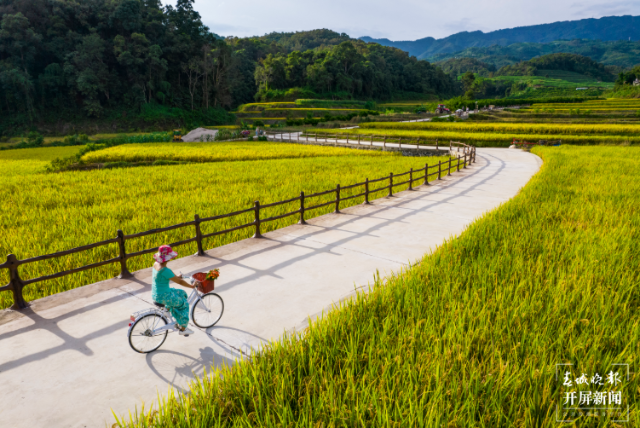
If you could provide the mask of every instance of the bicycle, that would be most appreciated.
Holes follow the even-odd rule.
[[[131,315],[127,336],[131,348],[138,353],[149,353],[158,349],[165,341],[169,332],[177,332],[176,322],[164,304],[154,302],[156,308],[151,308],[137,312]],[[193,288],[188,298],[190,309],[190,318],[197,327],[208,328],[214,326],[221,318],[224,311],[224,303],[221,297],[214,292],[202,293],[197,288]],[[182,276],[193,284],[195,280],[192,276]]]

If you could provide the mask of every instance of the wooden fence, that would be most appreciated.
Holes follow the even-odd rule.
[[[421,138],[413,139],[407,138],[403,148],[403,137],[389,137],[385,135],[357,134],[330,134],[328,133],[314,134],[303,132],[268,132],[264,134],[269,138],[275,139],[287,142],[326,143],[324,144],[332,143],[336,145],[350,146],[354,145],[358,146],[381,147],[374,145],[374,142],[381,142],[383,150],[387,148],[387,143],[398,144],[398,148],[414,149],[418,149],[422,146],[421,141],[425,143],[430,142],[436,146],[436,150],[443,148],[440,144],[438,139],[434,140],[422,140]],[[454,142],[450,142],[449,148],[450,150]],[[408,141],[416,141],[416,143],[408,143]]]
[[[439,180],[443,177],[468,166],[476,160],[475,147],[460,143],[451,142],[450,147],[456,146],[462,149],[462,154],[458,154],[454,160],[450,156],[448,161],[432,165],[425,164],[423,168],[387,176],[342,187],[338,184],[336,188],[311,194],[300,193],[300,196],[286,200],[262,205],[256,200],[253,207],[227,214],[203,218],[195,215],[194,220],[166,227],[128,235],[119,230],[114,238],[64,251],[20,260],[13,254],[8,254],[6,262],[0,264],[0,269],[7,269],[9,273],[9,284],[0,287],[0,292],[9,291],[13,292],[14,302],[13,309],[25,309],[28,305],[23,296],[23,290],[25,286],[104,266],[110,264],[120,264],[119,278],[132,278],[127,266],[127,259],[157,252],[159,246],[127,254],[126,247],[127,240],[183,228],[193,228],[194,237],[169,244],[173,247],[197,242],[197,255],[204,256],[203,239],[251,227],[255,229],[253,238],[261,238],[261,224],[299,214],[299,224],[305,224],[306,212],[326,206],[335,205],[334,212],[339,214],[341,202],[364,196],[364,204],[369,204],[372,195],[385,191],[387,196],[392,196],[394,187],[408,184],[411,191],[417,181],[427,186],[431,178]],[[119,256],[76,268],[30,279],[22,280],[19,273],[19,267],[24,265],[62,257],[114,243],[118,244]],[[203,234],[200,227],[204,223],[254,212],[254,221],[213,233]],[[299,201],[301,207],[293,212],[261,219],[260,212],[264,209],[290,203]],[[334,200],[309,206],[307,200],[332,193],[336,194]],[[363,192],[347,197],[341,197],[341,191],[361,187]],[[377,183],[385,183],[371,190],[370,186]],[[403,177],[408,177],[403,181],[395,181]]]

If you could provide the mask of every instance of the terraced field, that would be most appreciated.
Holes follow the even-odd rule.
[[[189,221],[196,212],[203,217],[223,214],[251,207],[256,199],[266,203],[288,199],[299,195],[300,191],[311,193],[361,181],[365,178],[377,178],[424,166],[423,159],[381,152],[282,144],[243,143],[234,146],[217,143],[175,144],[170,143],[125,145],[91,153],[92,159],[119,161],[125,159],[202,159],[208,156],[218,161],[209,163],[46,173],[45,168],[54,158],[73,156],[80,147],[62,147],[0,151],[0,162],[3,184],[0,196],[4,202],[0,207],[0,253],[6,255],[12,253],[21,259],[65,250],[114,237],[118,228],[129,234]],[[117,245],[111,245],[65,257],[27,265],[21,268],[21,277],[27,279],[69,269],[118,256]],[[27,301],[115,276],[118,268],[111,265],[25,288]],[[176,230],[127,242],[127,251],[132,252],[184,239],[193,231]],[[248,214],[207,224],[203,234],[251,222],[254,218]],[[210,248],[249,237],[254,232],[245,229],[205,240],[205,247]],[[267,209],[264,214],[270,216],[296,210],[298,206],[293,203]],[[298,220],[290,217],[265,224],[263,232],[291,224]],[[148,266],[148,256],[131,259],[131,271]],[[0,296],[0,309],[13,304],[11,293],[3,292]],[[332,207],[324,207],[308,213],[313,217],[331,211]],[[197,249],[191,245],[180,247],[181,254],[193,254]],[[345,207],[363,202],[361,197],[343,203]],[[317,197],[318,204],[334,196]],[[5,269],[0,282],[7,284]],[[223,157],[215,153],[222,147]]]

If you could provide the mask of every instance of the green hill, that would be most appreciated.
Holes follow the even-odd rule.
[[[303,51],[320,48],[324,48],[338,45],[345,41],[354,40],[344,33],[338,33],[334,31],[326,29],[317,29],[317,30],[294,32],[273,32],[260,37],[256,37],[255,39],[271,43],[275,43],[289,52],[296,51]]]
[[[574,54],[560,53],[556,53],[506,66],[497,71],[496,76],[545,76],[552,72],[564,72],[564,75],[574,80],[568,80],[573,81],[577,78],[583,81],[595,81],[614,82],[615,76],[608,71],[603,64],[596,62],[590,58]],[[572,73],[567,76],[566,72]]]
[[[445,61],[435,64],[441,68],[446,73],[453,76],[458,76],[470,71],[481,76],[487,76],[491,73],[496,71],[496,67],[492,64],[488,64],[473,58],[452,58]]]

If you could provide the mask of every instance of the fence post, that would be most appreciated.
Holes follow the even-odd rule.
[[[442,167],[442,161],[440,160],[438,164],[438,180],[441,180],[441,176],[442,170],[441,165]]]
[[[254,238],[262,238],[262,236],[260,228],[260,205],[259,201],[255,201],[254,203],[255,221],[254,219],[255,227],[255,233],[253,237]]]
[[[335,209],[334,213],[340,213],[340,207],[339,209],[340,201],[340,186],[341,185],[337,184],[336,189],[336,194]]]
[[[457,158],[456,171],[459,172],[460,170],[460,162],[461,156],[458,155]]]
[[[317,144],[318,140],[318,135],[316,131],[315,136],[315,141]]]
[[[360,142],[361,136],[362,135],[358,134],[358,145],[360,145]]]
[[[385,134],[383,144],[383,148],[387,149],[386,148],[386,143],[387,137]]]
[[[451,175],[451,156],[450,154],[448,161],[448,168],[447,173],[448,171],[447,175]]]
[[[8,254],[6,264],[8,265],[9,273],[10,284],[14,299],[14,303],[11,308],[15,310],[19,310],[27,308],[30,305],[24,300],[23,293],[24,284],[19,276],[18,269],[18,261],[17,257],[13,254]]]
[[[201,256],[205,254],[203,249],[202,242],[202,235],[200,226],[200,222],[201,222],[199,217],[197,214],[194,216],[196,232],[197,243],[197,247],[198,249],[196,255]]]
[[[305,217],[304,219],[305,207],[305,195],[303,191],[301,191],[300,196],[300,219],[298,223],[299,224],[306,224]]]
[[[464,154],[463,168],[466,169],[467,165],[467,159],[468,153],[467,155],[466,150]]]
[[[439,151],[438,143],[438,139],[436,139],[436,151]]]
[[[401,143],[402,137],[400,136],[398,141],[399,147],[400,149],[401,147]]]
[[[413,168],[410,168],[410,172],[409,173],[410,177],[409,184],[409,189],[407,190],[413,190],[412,186],[413,180]]]
[[[336,147],[338,146],[338,135],[340,134],[336,134],[335,148]]]
[[[370,204],[369,199],[369,182],[368,178],[366,178],[365,183],[365,200],[364,204]]]
[[[452,143],[450,140],[450,144],[449,148],[450,154],[452,150]]]
[[[297,133],[297,142],[301,141],[300,140],[300,133]]]
[[[388,197],[391,197],[393,193],[393,174],[391,171],[389,178],[389,192]]]
[[[428,169],[429,167],[427,162],[425,165],[425,173],[424,184],[427,185],[429,184],[428,179]]]
[[[373,135],[371,135],[370,144],[370,146],[372,146],[373,140]]]
[[[119,255],[121,267],[121,272],[118,278],[124,279],[129,278],[133,276],[129,271],[127,267],[126,260],[126,254],[125,239],[124,234],[122,230],[118,230],[117,233],[119,248]]]
[[[349,134],[346,134],[346,144],[349,144]]]

